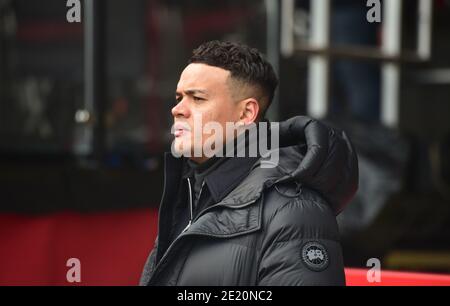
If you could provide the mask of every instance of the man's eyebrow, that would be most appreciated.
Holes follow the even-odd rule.
[[[189,90],[184,90],[185,94],[190,95],[201,94],[208,95],[208,92],[206,90],[198,89],[187,89]],[[177,96],[181,95],[181,91],[176,91],[176,94]]]

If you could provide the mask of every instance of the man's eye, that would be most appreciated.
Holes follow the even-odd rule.
[[[201,101],[205,100],[205,99],[198,97],[195,96],[193,97],[194,101]]]

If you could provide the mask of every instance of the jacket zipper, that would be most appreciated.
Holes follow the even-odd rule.
[[[185,228],[181,233],[181,234],[187,231],[190,226],[192,225],[193,221],[193,203],[192,186],[189,178],[187,178],[189,188],[190,210],[190,219],[188,224]],[[200,189],[197,201],[197,205],[199,203],[204,185],[205,185],[205,181],[203,181]],[[202,212],[203,214],[203,211]]]
[[[198,220],[203,214],[212,209],[221,206],[227,206],[219,203],[206,208],[200,212],[194,220],[192,220],[193,216],[192,205],[192,190],[191,183],[189,178],[187,178],[188,182],[189,189],[190,219],[188,224],[185,228],[170,245],[166,250],[165,253],[156,266],[153,272],[152,276],[147,284],[150,284],[159,268],[170,252],[170,251],[176,243],[182,237],[189,235],[189,234],[183,235],[188,230],[192,223]],[[246,206],[250,205],[257,201],[258,198],[245,203],[238,206],[232,206],[235,208],[242,208]],[[209,234],[203,234],[203,236],[210,237],[218,237],[217,235]],[[203,190],[204,181],[201,188],[199,195],[199,199],[200,199],[202,188]]]
[[[190,217],[189,221],[187,225],[183,230],[180,235],[186,231],[187,231],[190,226],[191,226],[193,217],[193,204],[192,187],[191,183],[190,178],[187,178],[188,185],[189,191],[189,203],[190,213]]]
[[[154,275],[156,275],[157,270],[160,266],[161,264],[168,255],[170,251],[172,248],[183,234],[188,230],[192,223],[193,216],[192,193],[192,187],[191,182],[189,178],[187,178],[188,185],[189,191],[189,201],[190,215],[190,219],[187,225],[183,230],[177,237],[170,245],[165,252],[165,253],[159,261],[154,270],[151,278],[148,283],[150,284],[152,280]],[[199,195],[200,198],[201,192],[203,188],[203,183]]]

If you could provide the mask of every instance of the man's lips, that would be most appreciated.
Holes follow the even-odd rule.
[[[189,132],[189,131],[182,129],[178,130],[175,130],[174,135],[175,137],[179,137],[183,135],[185,134],[183,133]]]
[[[173,128],[174,132],[174,136],[177,137],[181,136],[185,133],[190,131],[190,127],[188,125],[179,123],[175,123]]]

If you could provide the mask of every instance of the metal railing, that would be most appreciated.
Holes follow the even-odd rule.
[[[381,121],[385,126],[397,128],[399,121],[400,87],[400,66],[405,62],[424,62],[429,60],[431,56],[433,0],[418,0],[418,16],[417,49],[413,51],[403,51],[401,43],[402,35],[402,16],[403,0],[391,0],[383,2],[382,26],[383,36],[381,48],[375,48],[355,46],[335,47],[330,47],[330,22],[332,6],[332,0],[318,0],[310,1],[310,12],[311,24],[309,41],[307,45],[296,45],[294,38],[294,22],[295,0],[281,0],[281,37],[280,46],[281,54],[286,57],[297,55],[307,56],[309,64],[308,75],[308,93],[307,110],[309,115],[318,118],[322,118],[327,115],[328,109],[329,81],[329,62],[331,57],[342,57],[357,60],[376,60],[382,65],[381,103]]]

